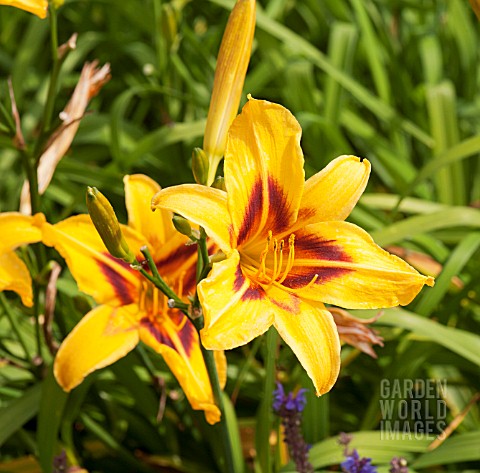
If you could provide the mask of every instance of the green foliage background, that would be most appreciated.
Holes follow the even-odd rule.
[[[311,461],[318,471],[340,463],[343,455],[334,438],[340,431],[355,432],[352,445],[386,472],[392,456],[404,455],[414,471],[480,471],[480,416],[478,405],[472,405],[450,438],[430,453],[426,438],[381,440],[380,383],[382,379],[447,379],[447,424],[459,415],[480,388],[480,285],[480,102],[479,23],[466,0],[264,0],[258,2],[257,27],[245,93],[286,105],[302,124],[307,176],[317,171],[338,155],[351,153],[368,158],[374,167],[368,189],[349,219],[369,231],[380,245],[397,245],[425,253],[444,266],[433,289],[425,289],[407,309],[388,309],[375,325],[386,340],[377,361],[346,345],[342,351],[343,364],[340,378],[331,393],[316,400],[310,382],[288,348],[282,350],[276,364],[287,387],[303,386],[310,389],[304,420],[305,437],[312,444]],[[164,186],[191,181],[190,160],[192,147],[201,145],[219,44],[232,2],[225,0],[126,1],[68,1],[58,10],[60,43],[78,31],[78,45],[62,68],[55,113],[60,112],[70,96],[85,60],[111,63],[112,79],[92,102],[70,150],[60,164],[41,204],[51,223],[86,210],[84,199],[86,185],[97,186],[108,196],[122,220],[125,216],[122,176],[131,173],[146,173]],[[0,307],[0,417],[0,472],[51,472],[52,458],[63,449],[89,472],[218,471],[217,432],[208,429],[200,414],[192,411],[162,360],[145,350],[136,351],[108,369],[95,374],[68,396],[59,390],[48,368],[51,361],[44,348],[46,366],[41,373],[30,360],[35,352],[35,330],[30,311],[21,306],[17,297],[7,292]],[[0,102],[7,112],[10,108],[6,78],[11,75],[26,140],[33,143],[46,96],[51,60],[48,22],[3,5],[0,9]],[[259,339],[248,346],[229,352],[227,395],[234,395],[243,439],[236,438],[237,462],[243,445],[248,470],[268,471],[268,462],[278,464],[277,454],[269,459],[261,442],[255,460],[249,458],[254,445],[247,435],[257,427],[258,439],[268,439],[269,401],[264,399],[266,340]],[[24,177],[20,160],[8,133],[0,126],[0,212],[16,210]],[[66,270],[59,281],[54,336],[60,342],[92,304],[78,289]],[[162,422],[156,420],[160,393],[155,390],[144,364],[147,358],[164,381],[168,396]],[[30,356],[25,352],[6,314],[12,315]],[[361,318],[375,315],[368,311],[355,313]],[[461,285],[451,283],[452,276],[459,276]],[[28,259],[31,248],[21,252]]]

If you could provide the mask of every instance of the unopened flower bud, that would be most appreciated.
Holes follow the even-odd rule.
[[[211,187],[225,191],[226,191],[225,181],[223,176],[217,176]]]
[[[192,154],[192,170],[195,180],[198,184],[205,185],[207,181],[208,176],[209,162],[208,158],[205,152],[200,148],[194,148]]]
[[[86,201],[88,210],[93,223],[107,249],[111,255],[124,261],[131,264],[136,262],[135,256],[129,248],[121,229],[113,208],[110,203],[103,194],[94,187],[88,187]]]
[[[229,18],[219,51],[211,100],[208,114],[203,146],[209,160],[209,167],[207,185],[211,185],[214,181],[217,168],[223,156],[225,149],[228,129],[237,114],[251,52],[255,26],[255,0],[238,0]]]
[[[172,222],[176,230],[180,233],[188,237],[192,237],[192,229],[189,222],[185,218],[178,215],[176,215],[172,218]]]

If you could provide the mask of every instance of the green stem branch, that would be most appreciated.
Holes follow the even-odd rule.
[[[220,435],[219,436],[223,444],[226,472],[231,473],[235,473],[231,441],[225,413],[225,411],[220,384],[213,351],[207,349],[200,343],[202,353],[212,388],[214,400],[221,413],[221,418],[218,427]],[[146,271],[141,267],[132,264],[146,278],[167,296],[175,302],[175,307],[181,310],[191,321],[198,332],[203,328],[204,322],[203,315],[193,317],[188,310],[189,306],[182,301],[177,295],[168,285],[159,274],[158,269],[148,248],[145,246],[139,249],[145,258],[151,274]],[[206,276],[209,268],[208,249],[206,243],[206,234],[202,232],[202,237],[198,240],[199,256],[197,263],[197,274],[200,280]],[[198,302],[198,296],[196,295],[194,300]]]

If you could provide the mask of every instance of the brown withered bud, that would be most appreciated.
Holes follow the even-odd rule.
[[[345,310],[334,307],[329,307],[328,309],[331,313],[337,326],[337,329],[341,340],[346,343],[355,347],[373,358],[378,358],[371,345],[378,345],[383,346],[383,338],[379,336],[375,330],[371,329],[368,325],[375,322],[379,318],[381,314],[369,319],[360,319],[353,316]]]

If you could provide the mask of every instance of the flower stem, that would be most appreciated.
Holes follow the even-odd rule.
[[[145,277],[164,293],[167,297],[175,302],[175,307],[181,310],[186,315],[190,318],[191,317],[188,311],[188,305],[184,303],[180,297],[172,290],[159,274],[158,269],[148,248],[149,247],[143,246],[140,250],[144,256],[150,270],[152,274],[151,275],[146,271],[142,267],[138,268],[141,274]]]
[[[272,412],[273,394],[275,383],[275,375],[276,355],[278,335],[275,329],[271,327],[264,338],[265,338],[267,349],[267,355],[265,367],[266,374],[262,400],[257,417],[257,428],[255,440],[258,458],[262,472],[269,472],[273,471],[272,466],[272,458],[269,440],[270,436],[273,416]]]
[[[30,197],[31,211],[32,215],[40,211],[40,201],[38,189],[38,180],[37,167],[31,158],[31,157],[25,150],[21,151],[22,159],[23,164],[29,185],[30,191]]]
[[[61,62],[58,56],[58,39],[57,16],[57,12],[54,5],[50,4],[49,12],[50,26],[50,37],[52,61],[52,69],[43,116],[40,126],[40,130],[41,132],[35,145],[34,152],[35,163],[37,166],[41,155],[41,150],[51,126],[59,74],[61,66]]]
[[[225,461],[225,471],[228,473],[235,473],[231,441],[227,422],[220,384],[213,351],[207,349],[200,343],[202,353],[211,385],[214,400],[221,413],[220,421],[217,428],[219,429],[219,436],[223,444],[223,448]],[[151,272],[151,275],[141,267],[137,268],[144,277],[145,277],[169,298],[175,300],[175,307],[180,309],[191,321],[199,334],[205,322],[200,310],[194,317],[188,310],[189,306],[182,301],[177,295],[168,285],[159,274],[158,269],[148,248],[144,246],[140,250],[145,258],[148,266]],[[202,232],[202,236],[199,240],[199,254],[197,274],[204,277],[209,264],[208,255],[208,251],[206,243],[206,235]],[[197,295],[194,301],[198,301]]]
[[[200,343],[202,353],[210,381],[215,402],[221,413],[221,417],[217,428],[219,429],[219,436],[223,445],[225,464],[225,471],[229,473],[235,473],[232,447],[229,430],[225,413],[225,407],[223,402],[222,391],[219,381],[218,374],[214,358],[214,354],[212,350],[208,350]],[[203,328],[204,323],[202,315],[193,321],[194,324],[198,332]]]

